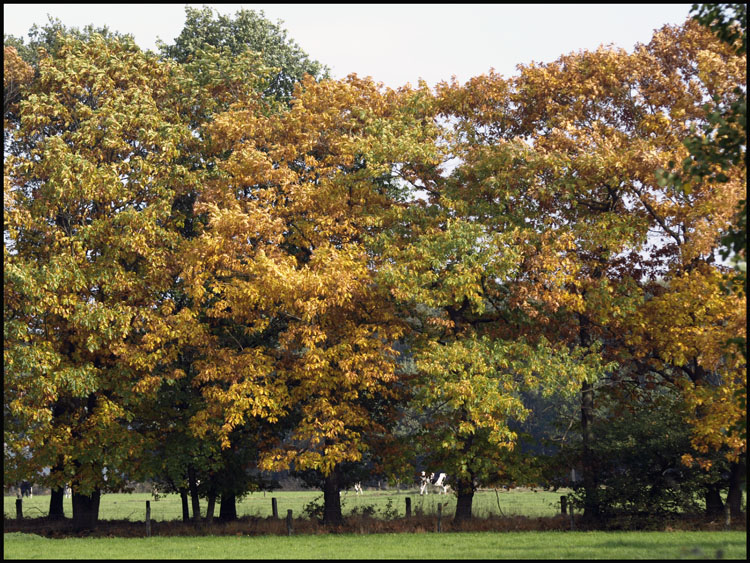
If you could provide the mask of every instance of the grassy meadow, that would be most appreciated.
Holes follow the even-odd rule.
[[[13,559],[282,559],[622,559],[746,559],[746,532],[680,532],[476,532],[360,535],[356,534],[291,536],[220,537],[82,538],[49,539],[31,534],[12,533],[4,535],[4,559]]]
[[[524,518],[549,517],[559,514],[561,492],[522,490],[510,491],[483,490],[475,495],[473,513],[477,518],[500,519],[509,523],[505,531],[480,527],[470,531],[452,531],[449,521],[455,509],[455,496],[433,494],[421,497],[417,491],[371,490],[356,496],[353,491],[342,493],[343,512],[356,522],[345,531],[354,533],[327,533],[313,522],[295,520],[306,516],[305,507],[323,504],[320,491],[281,491],[248,495],[237,504],[238,517],[258,518],[235,523],[221,535],[212,535],[213,527],[198,533],[191,527],[182,535],[170,535],[166,530],[182,517],[179,495],[165,495],[155,502],[150,494],[105,494],[100,503],[101,537],[45,537],[32,533],[4,533],[4,559],[292,559],[701,559],[725,558],[746,560],[746,531],[573,531],[538,531],[545,528],[523,528]],[[154,531],[153,537],[107,537],[106,521],[127,520],[136,523],[145,521],[145,503],[150,500]],[[37,495],[23,500],[24,518],[37,518],[48,513],[49,495]],[[411,501],[413,518],[402,522],[413,523],[401,533],[392,533],[388,527],[375,525],[404,516],[407,496]],[[15,497],[7,496],[3,502],[7,530],[15,519]],[[295,535],[285,536],[283,519],[289,509],[293,510]],[[435,518],[438,503],[443,504],[444,532],[436,533]],[[279,521],[271,518],[273,496],[277,499]],[[71,517],[71,500],[64,499],[66,516]],[[135,535],[145,534],[145,524],[142,533],[138,527]],[[201,502],[204,516],[206,502]]]
[[[405,516],[406,497],[411,498],[412,514],[436,514],[438,502],[443,505],[443,514],[448,517],[453,515],[456,500],[453,495],[430,494],[420,497],[418,489],[410,490],[365,490],[363,495],[356,495],[353,490],[342,492],[342,508],[344,516],[371,512],[373,516],[381,518]],[[534,517],[553,516],[560,513],[560,498],[566,491],[553,492],[540,490],[516,489],[511,491],[503,490],[482,490],[475,494],[473,505],[473,515],[480,518],[494,516],[523,516]],[[151,500],[151,519],[157,521],[178,520],[182,518],[181,498],[176,494],[163,495],[156,501],[147,493],[104,494],[100,502],[100,520],[120,520],[145,521],[145,502]],[[278,491],[271,493],[251,493],[237,503],[237,517],[250,516],[265,518],[272,515],[272,497],[276,497],[279,517],[285,517],[290,508],[295,518],[305,517],[305,509],[310,503],[322,505],[322,492],[313,490],[301,491]],[[36,518],[47,515],[49,508],[49,495],[36,495],[31,499],[23,497],[23,517]],[[5,496],[4,501],[4,518],[16,518],[15,497]],[[64,500],[65,516],[70,517],[72,513],[71,498]],[[201,515],[205,516],[206,500],[201,500]],[[214,514],[218,515],[218,503]]]

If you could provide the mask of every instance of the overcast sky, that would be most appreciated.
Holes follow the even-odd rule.
[[[507,77],[516,74],[516,65],[532,62],[551,62],[561,55],[582,49],[592,50],[603,44],[611,44],[631,51],[636,43],[648,43],[654,31],[666,24],[682,24],[689,15],[691,4],[330,4],[206,4],[225,14],[233,14],[241,8],[264,12],[266,18],[274,22],[281,20],[290,37],[311,57],[328,66],[336,79],[355,71],[359,76],[369,76],[393,88],[424,78],[430,86],[455,75],[460,82],[485,73],[491,68]],[[185,22],[184,4],[4,4],[4,33],[24,37],[32,24],[45,25],[48,14],[59,19],[68,27],[82,27],[90,23],[133,35],[141,48],[156,50],[156,38],[172,44]],[[186,4],[200,8],[205,4]]]

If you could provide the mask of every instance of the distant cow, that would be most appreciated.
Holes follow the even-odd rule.
[[[447,481],[447,474],[442,472],[437,474],[437,477],[433,483],[433,485],[439,489],[439,493],[443,494],[447,494],[450,487]]]
[[[70,498],[71,496],[72,490],[70,485],[69,484],[65,484],[64,489],[64,494],[65,498]]]
[[[438,489],[438,493],[447,494],[448,490],[450,487],[447,483],[447,475],[443,472],[426,474],[428,473],[422,470],[420,478],[420,495],[429,494],[430,487],[435,487]]]
[[[21,496],[28,496],[29,498],[33,498],[33,487],[31,483],[27,481],[22,481],[20,485]]]
[[[354,485],[355,494],[361,494],[363,493],[362,489],[361,482],[356,482]]]
[[[427,488],[430,484],[430,479],[431,481],[432,473],[428,476],[425,471],[422,471],[420,477],[420,495],[428,494]]]

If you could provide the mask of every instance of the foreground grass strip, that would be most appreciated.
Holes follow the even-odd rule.
[[[30,534],[12,533],[4,534],[4,559],[316,559],[494,559],[746,559],[747,532],[728,531],[724,532],[535,532],[481,533],[333,535],[230,537],[157,537],[137,539],[119,538],[82,538],[48,539]]]

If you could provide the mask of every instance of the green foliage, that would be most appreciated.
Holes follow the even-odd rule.
[[[376,513],[376,508],[374,504],[362,504],[364,505],[353,507],[350,513],[350,516],[357,517],[374,517]]]
[[[660,525],[661,518],[683,514],[698,514],[702,510],[701,499],[707,485],[720,482],[722,470],[726,470],[726,461],[719,455],[714,456],[715,464],[709,471],[685,465],[681,460],[685,454],[695,454],[684,407],[677,397],[658,392],[642,394],[640,398],[629,400],[628,404],[600,411],[592,430],[596,438],[585,453],[578,449],[564,450],[551,460],[552,465],[565,468],[578,467],[586,455],[600,486],[597,492],[600,514],[605,520],[618,525]],[[578,481],[571,496],[574,506],[585,507],[586,493],[582,482]]]
[[[388,498],[385,506],[381,512],[383,519],[388,520],[392,520],[399,517],[399,510],[393,506],[393,498]]]
[[[324,512],[324,505],[321,501],[323,497],[322,495],[315,498],[303,506],[302,512],[306,518],[311,519],[318,520],[322,521]]]
[[[275,69],[274,74],[264,91],[269,96],[286,101],[291,99],[295,86],[307,73],[316,78],[327,77],[327,68],[320,63],[310,59],[293,40],[287,38],[286,31],[279,25],[271,22],[265,18],[263,12],[242,9],[235,14],[234,18],[216,13],[209,6],[199,9],[186,6],[186,24],[173,45],[160,44],[160,48],[164,55],[180,63],[189,63],[202,56],[201,53],[212,47],[228,62],[245,55],[248,50],[256,53],[265,66]]]

